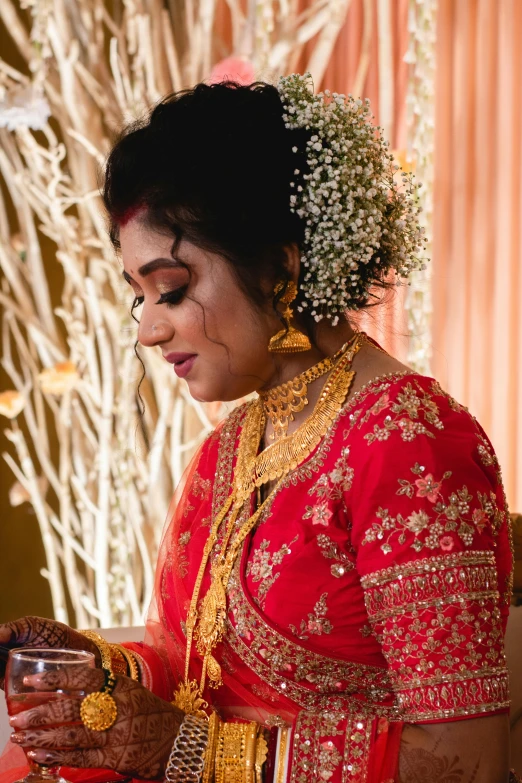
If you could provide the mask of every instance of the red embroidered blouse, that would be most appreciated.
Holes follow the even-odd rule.
[[[487,436],[468,411],[443,392],[436,381],[409,372],[380,377],[350,399],[314,453],[284,479],[246,545],[229,584],[229,620],[227,637],[216,653],[225,672],[223,688],[207,693],[208,701],[227,715],[251,716],[254,708],[259,719],[294,726],[287,781],[298,783],[317,781],[375,783],[394,780],[402,724],[448,721],[508,710],[508,679],[502,643],[509,606],[512,559],[509,522],[497,459]],[[174,681],[180,677],[185,648],[184,622],[210,521],[230,492],[238,441],[246,407],[235,410],[203,446],[165,539],[158,572],[157,607],[151,615],[148,641],[163,652]],[[196,652],[190,661],[195,678],[201,669]]]

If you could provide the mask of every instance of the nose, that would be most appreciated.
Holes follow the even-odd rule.
[[[172,326],[158,315],[156,318],[146,316],[144,311],[140,320],[138,331],[138,342],[145,347],[152,347],[159,345],[172,338]]]

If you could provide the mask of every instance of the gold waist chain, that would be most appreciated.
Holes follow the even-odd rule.
[[[193,592],[186,625],[187,642],[184,678],[175,693],[174,704],[186,713],[203,716],[208,705],[202,697],[207,680],[210,687],[217,688],[222,684],[221,667],[213,655],[214,648],[222,641],[226,630],[227,602],[226,590],[233,567],[245,540],[257,523],[272,496],[285,476],[311,454],[334,421],[346,399],[355,373],[350,368],[354,357],[363,343],[363,335],[356,335],[335,364],[310,417],[290,435],[280,438],[258,455],[259,447],[266,423],[262,401],[258,399],[251,403],[247,411],[240,439],[232,492],[215,518],[205,545]],[[278,479],[277,485],[254,513],[238,529],[237,518],[244,504],[259,486]],[[211,583],[198,608],[201,586],[210,555],[216,545],[221,528],[226,524],[218,554],[211,566]],[[200,683],[189,680],[190,657],[193,641],[203,661]]]

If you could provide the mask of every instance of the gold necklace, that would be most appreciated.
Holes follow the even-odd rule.
[[[226,629],[227,601],[226,590],[235,561],[246,538],[257,523],[267,504],[285,476],[309,455],[318,444],[341,409],[356,373],[349,368],[363,341],[358,335],[350,349],[345,351],[334,367],[311,416],[292,434],[271,445],[259,455],[257,453],[266,421],[261,400],[254,400],[248,408],[241,433],[232,493],[216,516],[204,547],[203,555],[196,579],[186,624],[186,652],[184,680],[175,692],[174,704],[186,713],[201,713],[207,705],[202,696],[208,676],[209,686],[217,688],[222,684],[220,665],[213,656],[213,650],[223,638]],[[280,480],[258,509],[236,531],[239,512],[255,488],[275,478]],[[198,608],[201,586],[210,555],[217,542],[219,531],[229,515],[219,553],[211,567],[211,583]],[[193,641],[203,661],[200,683],[189,680],[190,655]]]
[[[262,401],[264,410],[272,424],[274,431],[269,440],[273,440],[286,436],[290,421],[294,421],[294,413],[300,413],[308,403],[307,395],[308,385],[331,370],[338,358],[344,353],[351,341],[346,344],[332,357],[326,357],[318,363],[289,381],[283,383],[267,391],[257,391]]]

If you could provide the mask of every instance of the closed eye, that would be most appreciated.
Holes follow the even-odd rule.
[[[169,292],[163,293],[160,298],[155,304],[166,304],[168,308],[174,306],[182,300],[187,290],[188,286],[183,286]]]

